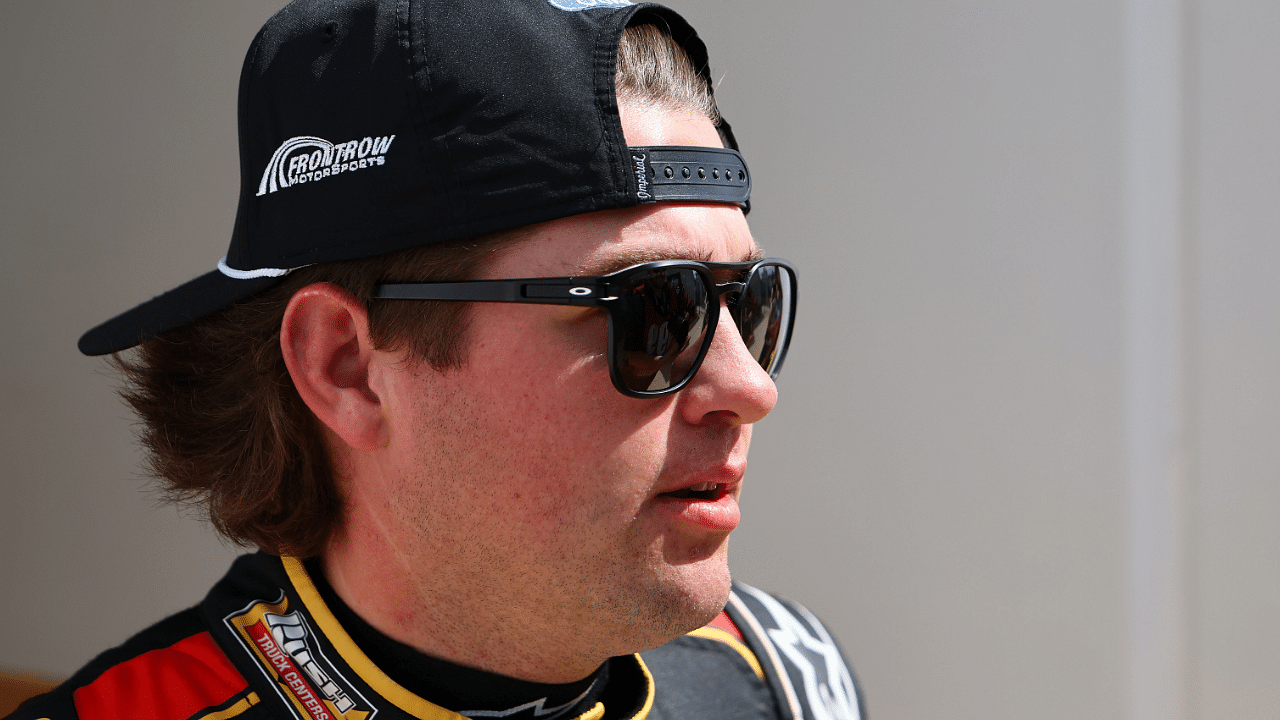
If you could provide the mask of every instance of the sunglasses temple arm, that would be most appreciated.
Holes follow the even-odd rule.
[[[600,285],[592,283],[575,283],[570,277],[552,279],[479,281],[431,283],[398,283],[384,284],[375,288],[373,298],[380,299],[463,301],[529,303],[594,306],[609,298],[606,289]]]

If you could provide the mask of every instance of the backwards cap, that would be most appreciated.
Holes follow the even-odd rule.
[[[709,77],[705,45],[677,13],[653,3],[632,5],[621,0],[294,0],[268,21],[253,41],[243,67],[239,90],[241,190],[229,252],[216,269],[88,331],[78,343],[87,356],[113,353],[208,315],[272,286],[291,270],[314,263],[362,258],[589,212],[668,200],[748,204],[751,177],[737,150],[685,146],[628,148],[623,137],[614,85],[618,40],[627,25],[648,21],[667,29],[705,79]],[[721,133],[734,143],[726,124]]]

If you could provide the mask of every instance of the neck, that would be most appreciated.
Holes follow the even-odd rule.
[[[443,548],[406,552],[390,544],[371,519],[352,511],[345,526],[333,539],[321,557],[322,571],[336,594],[374,629],[427,655],[458,664],[531,682],[560,684],[579,681],[596,671],[612,654],[604,643],[595,643],[595,653],[590,653],[589,633],[580,632],[583,627],[547,611],[545,598],[505,598],[503,593],[507,573],[491,565],[476,568]]]
[[[580,715],[602,700],[608,680],[610,663],[606,662],[588,677],[574,683],[556,684],[529,682],[452,663],[424,654],[377,631],[349,608],[328,583],[319,562],[308,561],[306,565],[318,592],[332,613],[358,647],[397,684],[422,698],[466,716],[508,717],[512,720],[533,720],[546,714],[568,717]]]

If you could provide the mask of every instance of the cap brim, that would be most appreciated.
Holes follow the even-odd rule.
[[[216,270],[205,274],[101,324],[85,333],[78,342],[78,348],[85,355],[96,356],[119,352],[130,348],[149,338],[192,322],[266,289],[279,282],[281,277],[266,277],[243,280],[231,278]]]

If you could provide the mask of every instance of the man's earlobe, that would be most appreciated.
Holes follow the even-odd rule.
[[[302,288],[293,295],[284,313],[281,330],[281,348],[285,363],[299,395],[320,421],[345,444],[358,451],[374,450],[386,444],[387,436],[380,399],[371,382],[371,364],[375,354],[370,341],[366,308],[350,293],[330,283],[316,283]]]

